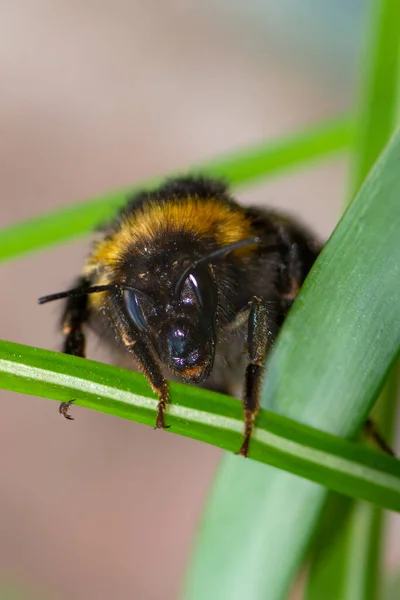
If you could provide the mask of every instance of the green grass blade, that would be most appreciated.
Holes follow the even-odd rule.
[[[270,412],[262,411],[251,451],[251,458],[284,469],[355,497],[364,499],[400,512],[400,462],[362,446],[319,431]],[[0,387],[28,394],[33,394],[63,401],[74,398],[77,404],[118,416],[154,426],[157,402],[156,397],[149,397],[149,386],[142,375],[103,364],[9,342],[0,342]],[[243,423],[241,405],[239,401],[194,387],[172,384],[173,404],[169,407],[168,420],[172,432],[217,445],[228,450],[237,451],[240,446]]]
[[[198,166],[187,172],[200,173],[224,178],[236,186],[247,184],[280,172],[285,169],[302,166],[306,162],[325,158],[346,149],[353,143],[353,129],[351,120],[346,117],[332,120],[313,127],[303,132],[292,135],[279,140],[266,142]],[[59,243],[90,232],[99,223],[113,216],[117,207],[124,203],[128,195],[142,189],[153,187],[161,180],[157,178],[143,182],[131,188],[112,193],[14,225],[0,231],[0,262]]]
[[[356,186],[361,183],[392,133],[398,120],[398,95],[400,60],[400,3],[396,0],[380,0],[373,3],[371,23],[372,39],[370,45],[372,51],[367,58],[370,63],[366,84],[362,90],[360,104],[362,108],[357,142],[358,150],[355,154],[356,161],[354,168]],[[342,545],[338,547],[340,564],[336,561],[336,570],[337,581],[342,581],[342,600],[377,600],[381,597],[384,537],[383,527],[385,519],[381,509],[361,502],[352,502],[353,506],[347,521]],[[394,369],[372,415],[380,430],[387,441],[392,440],[398,393],[398,372]]]
[[[346,497],[332,494],[329,500],[329,510],[318,530],[318,536],[313,549],[313,559],[311,563],[305,598],[309,600],[318,600],[322,597],[326,600],[369,598],[375,597],[379,572],[376,567],[380,562],[380,533],[382,514],[381,509],[370,512],[370,505],[363,502],[353,501]],[[367,553],[363,544],[368,547]]]
[[[366,504],[346,501],[348,512],[340,527],[328,537],[321,531],[315,550],[307,588],[307,600],[319,600],[322,596],[328,600],[376,600],[379,596],[382,561],[381,557],[383,516],[381,510]],[[356,138],[356,148],[352,179],[352,189],[357,189],[385,145],[395,126],[397,115],[397,93],[399,80],[400,24],[400,3],[396,0],[375,0],[372,4],[370,34],[364,60],[366,72],[360,95],[360,115]],[[387,441],[391,439],[390,425],[393,421],[397,396],[397,374],[393,372],[372,416]]]
[[[348,561],[345,565],[342,557],[342,564],[345,568],[344,572],[342,600],[370,600],[379,598],[378,592],[380,577],[381,557],[381,531],[383,516],[381,509],[370,512],[370,505],[363,502],[354,501],[352,505],[352,510],[348,520],[343,548]],[[360,544],[365,543],[368,552]]]
[[[367,52],[364,60],[365,70],[365,79],[362,84],[359,106],[360,106],[359,124],[356,129],[356,151],[354,155],[355,161],[352,171],[353,179],[353,188],[356,192],[380,153],[387,143],[395,128],[397,119],[400,39],[400,3],[396,0],[371,0],[371,33],[368,46],[371,50]]]
[[[400,220],[400,137],[398,133],[376,165],[360,192],[346,212],[306,281],[280,334],[275,351],[268,362],[268,373],[264,388],[264,406],[286,416],[339,435],[352,436],[370,411],[389,369],[396,359],[400,340],[400,322],[398,318],[400,306],[400,246],[398,242],[398,224]],[[325,490],[309,482],[255,463],[247,465],[228,455],[224,461],[205,515],[189,577],[186,599],[239,600],[245,597],[255,600],[280,600],[284,598],[305,551],[325,498]]]
[[[318,531],[316,542],[312,551],[312,559],[305,598],[309,600],[318,600],[323,596],[324,600],[372,600],[380,597],[381,579],[383,539],[382,532],[384,521],[382,510],[375,506],[340,496],[333,493],[329,501],[329,508]],[[381,409],[386,408],[388,415],[393,414],[393,402],[396,398],[395,392],[397,387],[396,373],[391,374],[389,381],[380,397]],[[386,441],[391,439],[390,431],[393,427],[394,419],[388,420],[384,417],[380,423],[381,431]],[[386,395],[389,402],[383,402]]]
[[[343,585],[343,565],[341,553],[346,535],[347,522],[352,518],[352,513],[355,503],[349,498],[332,492],[328,498],[313,542],[307,582],[304,596],[305,600],[320,600],[322,596],[326,600],[335,600],[342,597]]]

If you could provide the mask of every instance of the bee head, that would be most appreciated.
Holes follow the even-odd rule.
[[[140,338],[142,342],[151,346],[163,364],[167,366],[178,379],[188,383],[200,383],[208,377],[213,367],[216,341],[215,324],[218,311],[218,260],[229,252],[259,242],[258,238],[249,238],[218,249],[206,252],[198,247],[195,254],[189,252],[187,244],[180,245],[174,242],[171,247],[153,248],[140,256],[128,254],[119,269],[114,282],[77,288],[39,298],[41,304],[54,300],[107,292],[104,304],[97,305],[96,310],[107,313],[123,339],[127,339],[125,333],[129,330],[129,339],[135,340]],[[195,246],[191,243],[190,248],[192,252]]]
[[[195,263],[180,253],[178,258],[174,256],[164,260],[162,264],[158,264],[153,254],[147,269],[143,271],[146,275],[141,282],[146,295],[142,295],[134,290],[128,290],[124,292],[125,307],[130,319],[151,343],[161,362],[167,366],[178,379],[188,383],[200,383],[207,378],[213,368],[215,344],[215,322],[218,300],[217,282],[209,264]]]
[[[177,378],[187,383],[200,383],[209,376],[213,367],[216,341],[215,325],[218,309],[218,262],[224,255],[243,246],[258,243],[258,238],[250,238],[234,243],[229,246],[208,251],[204,248],[197,247],[195,256],[188,255],[188,248],[195,249],[193,241],[188,245],[185,239],[180,246],[176,241],[168,248],[164,246],[159,253],[149,252],[148,261],[142,264],[141,273],[132,279],[132,284],[138,285],[138,278],[146,294],[142,297],[133,290],[125,291],[125,305],[131,320],[149,339],[161,362],[167,366]]]

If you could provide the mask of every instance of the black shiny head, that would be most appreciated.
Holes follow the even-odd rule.
[[[188,383],[201,383],[209,376],[213,367],[216,341],[215,326],[218,310],[218,293],[219,287],[217,262],[226,254],[244,246],[258,243],[258,238],[249,238],[222,248],[212,250],[198,247],[195,254],[189,252],[187,242],[179,244],[175,241],[170,245],[127,258],[118,274],[119,282],[78,288],[39,298],[40,304],[54,300],[107,292],[108,313],[114,323],[120,323],[122,328],[130,331],[129,338],[150,345],[160,359],[178,379]],[[193,243],[189,247],[193,252]]]
[[[258,243],[258,238],[250,238],[216,250],[197,249],[197,257],[188,255],[188,246],[185,240],[181,246],[173,244],[159,252],[152,251],[148,258],[142,257],[141,266],[136,259],[134,270],[140,269],[141,273],[133,273],[133,263],[126,272],[133,286],[141,285],[145,293],[141,296],[132,289],[125,292],[125,307],[133,324],[149,339],[161,362],[166,365],[178,379],[188,383],[199,383],[204,381],[210,374],[213,367],[216,341],[215,326],[218,310],[218,296],[219,284],[217,263],[227,253],[247,245]]]
[[[164,268],[159,278],[149,277],[145,295],[140,295],[133,289],[124,291],[124,301],[127,313],[131,321],[138,330],[149,339],[161,362],[167,366],[177,378],[189,383],[198,383],[204,381],[211,372],[214,360],[215,340],[214,326],[218,300],[216,283],[213,278],[209,265],[201,264],[189,269],[179,287],[176,284],[177,278],[165,276],[165,274],[174,270]]]
[[[162,325],[159,343],[160,359],[167,365],[175,375],[186,382],[199,383],[205,380],[209,375],[213,367],[215,346],[215,336],[214,325],[218,302],[217,285],[213,278],[209,265],[201,264],[189,270],[180,287],[175,286],[170,319]]]

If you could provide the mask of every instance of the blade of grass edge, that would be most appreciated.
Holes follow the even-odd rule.
[[[251,458],[282,468],[352,496],[360,497],[400,512],[400,461],[380,454],[338,437],[332,436],[275,414],[262,411],[251,449]],[[0,387],[28,394],[33,394],[59,400],[74,398],[76,404],[153,426],[156,413],[157,398],[147,396],[150,390],[146,381],[142,375],[92,361],[79,359],[53,352],[0,340]],[[242,408],[240,402],[231,398],[197,388],[175,384],[171,386],[173,401],[169,407],[167,418],[172,432],[203,441],[233,451],[240,447],[242,428]]]
[[[327,600],[377,600],[381,586],[383,535],[384,517],[381,510],[361,502],[352,501],[332,495],[324,519],[336,509],[343,510],[345,504],[346,514],[339,527],[334,520],[328,533],[325,526],[317,537],[306,589],[306,600],[319,600],[322,596]],[[361,85],[359,125],[356,129],[356,144],[351,180],[352,188],[357,190],[392,133],[397,119],[400,57],[400,5],[397,0],[373,0],[371,4],[368,43],[364,53],[365,75]],[[391,375],[373,412],[373,418],[387,441],[391,439],[397,398],[398,378],[396,370]]]
[[[400,336],[400,324],[392,310],[400,301],[392,287],[396,276],[400,254],[397,242],[397,225],[391,221],[396,213],[400,219],[398,199],[400,191],[400,134],[397,134],[348,209],[321,254],[300,293],[281,331],[275,350],[269,358],[263,392],[263,405],[286,416],[341,435],[352,435],[364,420],[377,396],[392,361],[387,353],[393,352],[394,346],[372,342],[380,339],[382,329]],[[205,512],[188,578],[185,597],[189,600],[241,600],[244,596],[256,600],[282,600],[303,557],[326,495],[326,490],[309,482],[255,463],[245,464],[233,456],[225,456]],[[386,354],[378,367],[375,352]],[[390,296],[380,296],[385,288]]]
[[[352,121],[348,116],[329,120],[306,130],[277,140],[268,141],[194,167],[185,173],[197,173],[225,179],[234,186],[241,186],[281,172],[285,169],[297,167],[311,161],[321,160],[350,147],[353,139]],[[111,193],[13,225],[0,231],[0,262],[4,261],[63,242],[88,233],[100,223],[112,217],[118,207],[124,204],[128,196],[138,191],[156,186],[162,178],[155,178],[140,183],[132,187]]]

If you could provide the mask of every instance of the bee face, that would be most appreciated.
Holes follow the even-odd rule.
[[[215,322],[218,304],[218,296],[217,283],[214,279],[209,265],[199,265],[191,269],[196,257],[178,253],[166,253],[158,258],[152,252],[146,264],[142,261],[141,272],[135,275],[129,267],[125,268],[129,281],[135,282],[131,287],[140,288],[143,293],[128,289],[124,293],[124,304],[131,323],[149,340],[160,361],[169,368],[178,379],[188,383],[201,383],[207,378],[213,368],[215,347]],[[134,260],[127,263],[132,265]]]

